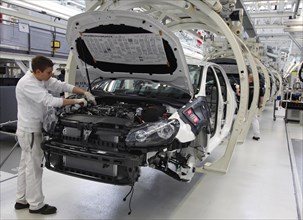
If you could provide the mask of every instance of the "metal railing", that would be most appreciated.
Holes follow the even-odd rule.
[[[20,29],[20,25],[18,23],[9,21],[11,22],[7,24],[0,23],[0,30],[1,28],[0,37],[0,51],[16,53],[27,54],[41,54],[47,56],[62,58],[68,58],[69,48],[65,37],[65,33],[55,32],[57,31],[45,29],[33,26],[28,26],[25,31]],[[55,52],[51,47],[51,42],[54,40],[60,41],[60,48]]]

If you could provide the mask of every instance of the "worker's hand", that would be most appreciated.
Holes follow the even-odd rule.
[[[240,88],[239,84],[235,84],[236,94],[238,96],[240,96]]]
[[[95,106],[97,104],[94,96],[89,92],[85,92],[84,94],[87,100],[87,101],[92,102]]]
[[[75,100],[75,104],[79,104],[80,106],[85,107],[87,106],[87,102],[86,99],[82,98],[80,99],[73,99]]]

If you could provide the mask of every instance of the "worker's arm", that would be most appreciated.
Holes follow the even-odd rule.
[[[95,97],[90,93],[76,86],[74,86],[72,90],[72,93],[76,94],[83,95],[87,98],[88,101],[92,101],[95,105]],[[65,99],[64,97],[63,102],[63,106],[77,104],[81,104],[79,105],[85,106],[87,105],[87,101],[84,98],[80,99]],[[88,96],[89,97],[91,98],[89,100]],[[90,97],[91,94],[92,97]]]
[[[86,91],[76,86],[75,85],[72,91],[72,93],[79,94],[80,95],[84,95]]]
[[[97,104],[95,98],[91,93],[80,88],[75,86],[72,91],[73,93],[77,94],[84,95],[87,100],[87,101],[91,102],[95,105]]]
[[[62,106],[70,105],[79,104],[84,107],[87,106],[87,102],[84,98],[80,99],[67,99],[63,98],[63,104]]]

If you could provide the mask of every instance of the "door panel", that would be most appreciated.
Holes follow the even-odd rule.
[[[218,120],[218,116],[219,96],[219,88],[220,90],[217,80],[217,78],[212,68],[208,66],[206,79],[205,86],[205,90],[207,101],[211,114],[211,136],[213,136],[216,132]]]
[[[213,67],[213,68],[217,75],[220,85],[221,91],[223,102],[223,111],[221,119],[221,128],[223,128],[226,119],[227,103],[227,87],[226,82],[222,73],[220,69],[216,67]]]

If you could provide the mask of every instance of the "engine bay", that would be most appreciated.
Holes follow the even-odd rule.
[[[145,122],[154,122],[160,120],[167,120],[172,113],[168,113],[167,106],[158,104],[152,104],[143,102],[136,104],[118,101],[114,102],[116,103],[109,104],[102,102],[95,105],[90,104],[86,107],[81,107],[80,105],[76,105],[63,107],[60,111],[60,118],[64,118],[67,115],[74,114],[78,114],[92,116],[107,117],[111,117],[123,119],[126,119],[130,121],[135,125],[141,124]]]
[[[180,181],[190,181],[195,172],[195,158],[193,150],[188,147],[190,142],[182,143],[174,137],[179,129],[179,122],[175,119],[170,119],[170,116],[178,110],[169,105],[152,102],[141,101],[130,99],[129,101],[116,99],[99,98],[96,105],[88,105],[84,107],[79,105],[67,106],[58,109],[56,122],[51,132],[49,132],[49,139],[41,143],[44,150],[48,168],[60,172],[84,178],[121,185],[128,184],[132,184],[137,181],[140,175],[139,167],[144,166],[149,166],[159,170]],[[193,111],[196,106],[192,106]]]

